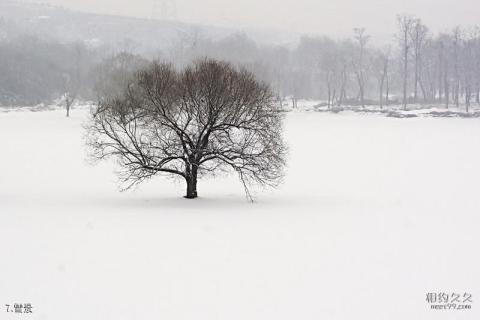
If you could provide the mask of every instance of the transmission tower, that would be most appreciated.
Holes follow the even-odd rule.
[[[152,8],[151,17],[152,19],[165,20],[176,20],[177,18],[177,14],[176,1],[174,0],[152,0]]]

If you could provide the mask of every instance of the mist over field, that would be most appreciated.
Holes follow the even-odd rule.
[[[109,69],[121,67],[136,68],[151,60],[164,61],[181,68],[198,59],[211,58],[227,61],[252,72],[261,80],[269,84],[276,93],[281,105],[286,101],[315,100],[321,105],[331,106],[402,105],[405,110],[407,104],[463,108],[466,112],[480,102],[480,29],[469,16],[468,12],[455,20],[460,3],[456,2],[454,8],[449,1],[435,2],[436,10],[432,13],[421,15],[432,3],[425,1],[416,4],[395,2],[386,11],[376,10],[387,4],[365,3],[362,8],[377,8],[371,11],[383,13],[381,20],[366,14],[357,19],[350,19],[351,10],[358,7],[358,3],[315,4],[307,1],[297,3],[289,15],[307,21],[321,21],[329,27],[305,26],[298,29],[274,22],[275,12],[291,7],[291,3],[279,4],[261,19],[254,16],[267,7],[262,1],[252,11],[248,2],[234,2],[227,12],[240,20],[245,15],[244,23],[217,23],[205,15],[202,21],[183,16],[182,12],[202,13],[201,8],[210,8],[209,12],[226,9],[226,4],[177,2],[170,0],[141,1],[132,9],[132,4],[114,7],[127,11],[115,17],[112,3],[105,1],[94,7],[87,2],[42,3],[5,1],[0,2],[0,105],[7,106],[49,104],[61,104],[67,94],[79,101],[97,101],[99,83]],[[335,11],[336,15],[328,14],[329,19],[319,18],[331,9]],[[307,15],[319,11],[318,19],[310,19]],[[464,7],[471,8],[477,5],[466,0]],[[261,21],[272,21],[266,29]],[[345,25],[344,31],[333,28]],[[448,21],[442,16],[448,11]],[[304,14],[295,14],[297,9]],[[330,20],[337,16],[335,23]]]
[[[292,0],[277,1],[165,0],[0,0],[0,253],[0,320],[48,320],[218,319],[235,320],[348,319],[396,320],[479,319],[480,260],[478,256],[480,198],[477,191],[480,178],[480,2],[472,0],[340,0],[336,1]]]
[[[473,25],[478,23],[475,9],[478,9],[478,2],[471,0],[426,0],[418,1],[374,0],[356,1],[348,0],[326,1],[304,0],[282,0],[278,1],[258,0],[231,1],[213,0],[196,1],[192,0],[185,0],[163,1],[174,5],[174,10],[168,10],[164,13],[157,9],[162,6],[158,0],[141,0],[133,2],[126,0],[104,0],[100,1],[88,0],[46,0],[40,1],[30,0],[30,2],[47,3],[81,11],[146,18],[150,18],[155,14],[160,17],[174,18],[184,22],[228,27],[238,29],[248,28],[275,29],[284,32],[290,31],[309,34],[326,34],[334,36],[349,36],[352,28],[361,26],[367,28],[372,34],[390,36],[395,30],[395,21],[391,20],[398,13],[409,13],[424,17],[426,23],[436,31],[442,31],[453,27],[458,24]]]

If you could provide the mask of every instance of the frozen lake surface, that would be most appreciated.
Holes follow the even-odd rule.
[[[371,115],[350,114],[290,113],[286,119],[286,136],[290,149],[288,176],[278,191],[257,192],[257,203],[248,203],[236,177],[200,180],[198,200],[184,200],[184,184],[159,177],[130,192],[118,193],[113,164],[90,165],[86,162],[82,124],[87,117],[87,110],[74,110],[71,119],[64,118],[64,111],[0,113],[0,253],[0,304],[32,303],[34,313],[21,319],[63,320],[146,319],[226,319],[231,320],[276,319],[390,319],[480,319],[480,306],[475,304],[480,297],[480,259],[478,254],[480,239],[480,119],[438,119],[432,118],[394,119]],[[432,311],[425,300],[427,292],[471,292],[475,301],[470,311]],[[0,319],[19,319],[17,314],[8,314],[2,308]]]

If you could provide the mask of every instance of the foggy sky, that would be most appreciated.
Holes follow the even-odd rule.
[[[196,23],[240,28],[260,28],[288,30],[300,33],[314,34],[349,35],[353,27],[366,27],[370,34],[390,34],[396,31],[395,15],[399,13],[410,13],[422,18],[427,25],[435,31],[443,31],[460,24],[466,26],[479,24],[480,0],[474,0],[297,0],[176,0],[177,12],[177,18],[182,21]],[[35,2],[44,2],[84,11],[111,14],[144,17],[150,17],[154,1],[160,0],[29,0]]]

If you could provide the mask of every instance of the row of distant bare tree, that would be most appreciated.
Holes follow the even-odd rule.
[[[399,39],[402,56],[401,63],[403,68],[402,73],[402,95],[403,106],[407,106],[409,93],[413,91],[413,103],[421,101],[426,102],[443,101],[447,109],[451,102],[459,108],[461,99],[463,99],[467,112],[474,98],[476,103],[480,103],[480,28],[466,29],[457,26],[449,33],[445,33],[434,36],[430,34],[428,29],[420,19],[405,15],[398,17]],[[409,79],[414,80],[409,83]]]
[[[170,62],[179,69],[200,58],[208,57],[213,59],[226,61],[247,68],[259,79],[270,84],[282,102],[289,98],[295,107],[298,99],[310,99],[323,100],[328,107],[347,105],[381,105],[431,104],[469,108],[472,103],[480,103],[480,28],[468,28],[457,27],[445,33],[433,34],[421,20],[413,16],[403,15],[397,17],[398,29],[391,45],[375,46],[366,29],[360,28],[355,29],[350,39],[337,40],[327,37],[302,37],[298,45],[293,47],[268,45],[256,43],[245,34],[235,34],[219,40],[211,40],[196,29],[180,34],[177,41],[166,50],[158,51],[155,55],[138,53],[134,45],[126,49],[104,47],[93,49],[82,43],[63,44],[29,37],[13,38],[0,43],[0,105],[10,105],[46,103],[63,95],[66,104],[70,106],[76,98],[84,100],[96,100],[99,87],[106,85],[105,78],[116,72],[118,79],[152,59]]]
[[[327,37],[303,37],[297,47],[292,49],[280,46],[264,46],[256,44],[244,35],[235,35],[217,42],[206,39],[194,32],[182,38],[167,57],[178,65],[184,65],[199,57],[206,56],[230,61],[237,64],[245,65],[260,78],[271,83],[282,98],[291,97],[295,103],[298,98],[321,99],[330,107],[351,104],[364,106],[371,104],[383,106],[391,104],[401,104],[405,107],[410,103],[441,103],[448,107],[453,104],[459,107],[464,105],[468,109],[472,102],[480,103],[480,28],[468,28],[457,27],[447,33],[433,34],[419,18],[407,15],[397,16],[398,28],[391,45],[381,47],[373,45],[370,37],[364,28],[355,28],[351,39],[337,40]]]

